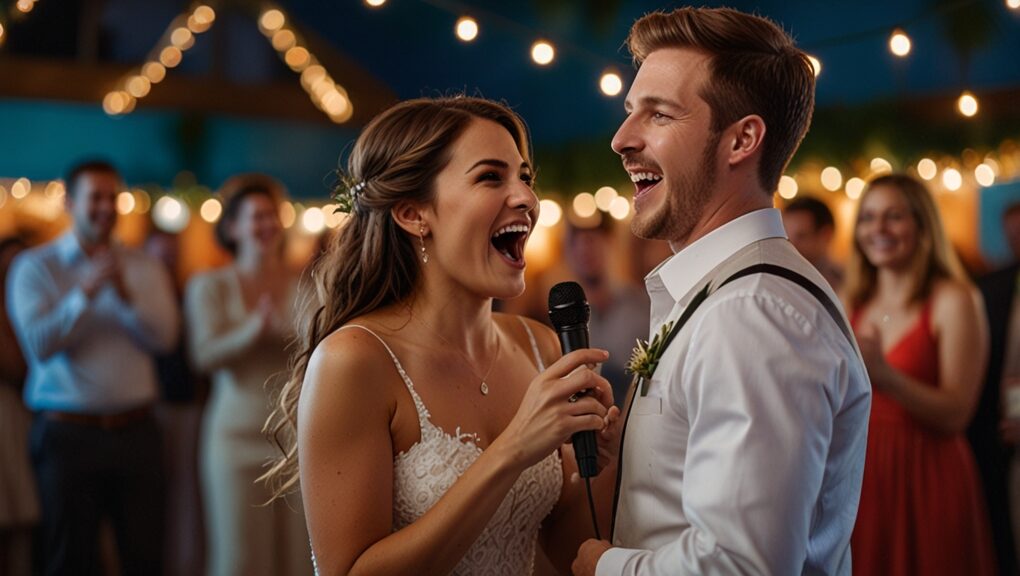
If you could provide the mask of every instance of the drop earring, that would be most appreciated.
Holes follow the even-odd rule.
[[[419,225],[419,235],[420,245],[421,259],[423,264],[427,264],[429,260],[429,257],[426,250],[425,241],[425,230],[424,226],[421,222]]]

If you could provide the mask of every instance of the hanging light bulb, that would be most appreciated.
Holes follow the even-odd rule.
[[[898,57],[906,57],[911,51],[912,45],[910,37],[901,29],[897,28],[892,33],[889,40],[889,47],[891,52]]]
[[[555,59],[555,49],[549,42],[542,40],[534,42],[531,51],[532,58],[535,63],[544,66],[549,64]]]
[[[972,117],[977,114],[979,107],[976,97],[970,91],[964,91],[958,99],[957,104],[958,109],[961,114],[967,117]]]
[[[622,80],[618,74],[609,70],[603,74],[600,80],[600,88],[603,94],[607,96],[617,96],[622,90]]]
[[[471,42],[477,37],[479,30],[477,22],[472,18],[468,16],[463,16],[457,21],[455,29],[457,37],[464,42]]]

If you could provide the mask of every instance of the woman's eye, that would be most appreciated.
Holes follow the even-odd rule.
[[[530,174],[525,173],[520,176],[520,180],[529,186],[532,186],[534,182],[534,177]]]
[[[491,171],[490,172],[486,172],[480,175],[479,181],[501,181],[501,176],[497,172]]]

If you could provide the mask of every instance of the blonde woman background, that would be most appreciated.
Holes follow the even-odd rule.
[[[854,574],[913,575],[996,574],[995,561],[975,462],[964,433],[975,408],[988,356],[988,337],[980,296],[967,278],[950,245],[931,194],[913,177],[895,174],[872,180],[860,201],[845,294],[860,347],[874,389],[862,496],[851,546]]]

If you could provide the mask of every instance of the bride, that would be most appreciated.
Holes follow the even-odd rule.
[[[524,247],[537,215],[526,129],[519,117],[501,104],[474,98],[418,99],[398,104],[370,122],[356,143],[338,201],[351,217],[313,273],[316,291],[305,317],[292,376],[267,427],[283,440],[285,454],[267,474],[279,497],[299,483],[318,574],[532,574],[536,541],[565,573],[581,541],[593,535],[582,487],[568,479],[576,469],[572,457],[558,452],[574,431],[600,430],[600,464],[613,463],[620,420],[608,382],[587,367],[606,360],[604,350],[579,350],[560,358],[554,332],[532,320],[492,312],[492,298],[515,298],[524,291]],[[614,475],[605,471],[596,478],[594,490],[606,490]],[[593,392],[577,400],[573,395],[586,388]]]

